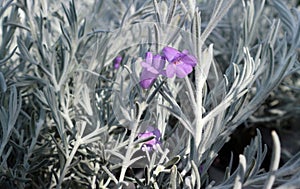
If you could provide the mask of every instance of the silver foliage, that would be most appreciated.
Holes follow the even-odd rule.
[[[178,0],[163,0],[141,1],[128,0],[62,1],[7,0],[0,2],[1,32],[0,45],[0,188],[173,188],[297,188],[300,183],[300,153],[291,155],[283,166],[278,165],[282,149],[277,133],[272,131],[273,153],[269,172],[261,168],[267,152],[259,130],[257,135],[239,156],[239,166],[234,170],[231,162],[220,180],[213,180],[210,170],[220,150],[229,139],[231,134],[244,122],[254,123],[272,119],[284,119],[279,116],[261,114],[260,110],[266,108],[266,99],[270,96],[281,102],[290,97],[289,104],[298,103],[299,81],[300,11],[296,7],[296,3],[278,0],[261,1],[247,0],[243,1],[225,0],[214,1]],[[144,90],[139,86],[140,64],[147,50],[158,53],[167,45],[180,49],[186,49],[199,60],[194,72],[184,79],[172,79],[158,78],[151,90]],[[141,151],[142,144],[153,138],[137,139],[138,134],[146,130],[150,124],[162,132],[161,145],[155,151]],[[300,111],[298,106],[285,106],[279,111],[287,112],[285,118],[293,117]],[[118,54],[123,57],[121,69],[114,70],[112,62]],[[288,96],[283,92],[286,87],[291,91]],[[271,108],[270,112],[279,112]]]

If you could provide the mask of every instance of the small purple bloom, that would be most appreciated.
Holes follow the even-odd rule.
[[[122,62],[122,57],[121,56],[117,56],[114,60],[113,63],[114,69],[118,69],[120,66],[121,60]]]
[[[175,75],[180,78],[184,78],[187,75],[192,72],[193,68],[194,67],[195,67],[197,63],[197,59],[193,56],[189,54],[187,50],[184,50],[181,52],[171,47],[164,47],[164,48],[162,51],[164,56],[168,61],[169,63],[166,69],[165,75],[169,78],[171,78]]]
[[[158,76],[162,71],[165,65],[165,59],[164,59],[159,55],[152,56],[154,55],[150,52],[147,52],[145,62],[143,62],[141,63],[143,68],[141,73],[140,80],[140,86],[145,89],[149,89],[153,84],[157,78]]]
[[[138,138],[147,138],[153,136],[154,136],[154,138],[148,141],[143,144],[142,149],[144,151],[151,151],[152,149],[156,149],[156,146],[160,144],[161,133],[160,133],[159,129],[155,129],[152,127],[150,125],[144,133],[140,133],[138,136]]]

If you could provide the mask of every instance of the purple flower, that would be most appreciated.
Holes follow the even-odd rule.
[[[121,56],[117,56],[114,60],[113,63],[114,69],[118,69],[120,66],[121,60],[122,62],[122,57]]]
[[[141,73],[140,80],[140,86],[145,89],[147,89],[151,87],[157,78],[158,76],[162,71],[165,65],[165,59],[164,59],[159,55],[157,55],[153,56],[151,52],[147,52],[145,62],[143,62],[141,63],[143,68]]]
[[[171,47],[163,47],[165,48],[161,51],[163,52],[163,56],[167,59],[169,63],[166,69],[165,75],[169,78],[171,78],[175,75],[180,78],[184,78],[187,75],[192,72],[193,68],[194,67],[195,67],[197,63],[197,59],[193,56],[189,54],[187,50],[184,50],[181,52]]]
[[[152,149],[156,149],[156,146],[160,144],[161,133],[160,133],[159,129],[155,129],[151,126],[150,125],[144,133],[140,133],[138,136],[138,138],[147,138],[153,136],[154,136],[154,138],[150,140],[145,142],[142,147],[143,152],[144,151],[148,150],[146,151],[151,151]]]

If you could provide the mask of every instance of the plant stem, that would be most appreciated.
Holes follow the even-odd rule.
[[[81,139],[77,139],[73,148],[69,156],[65,158],[67,159],[67,160],[63,169],[60,175],[59,181],[56,187],[56,189],[60,189],[63,181],[64,181],[65,176],[74,157],[74,156],[78,149],[81,144]]]

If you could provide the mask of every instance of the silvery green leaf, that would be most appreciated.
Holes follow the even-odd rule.
[[[298,147],[296,132],[285,134],[287,125],[294,129],[299,111],[299,57],[300,29],[298,2],[294,0],[247,1],[221,0],[154,0],[148,1],[114,0],[105,1],[43,0],[10,1],[0,1],[0,143],[0,187],[9,188],[155,188],[272,188],[298,188],[300,175],[300,154],[289,149]],[[151,89],[145,90],[138,85],[146,51],[161,55],[161,51],[166,45],[181,51],[185,49],[199,60],[196,68],[185,78],[167,78],[161,73]],[[254,127],[261,125],[262,134],[257,130],[256,135],[241,153],[232,153],[226,170],[216,171],[223,147],[237,127]],[[156,150],[142,151],[139,146],[153,137],[138,139],[139,134],[149,126],[160,130],[162,138]],[[263,164],[265,158],[269,158],[265,142],[265,127],[274,125],[282,141],[280,146],[277,135],[273,134],[274,146],[270,149],[274,154],[270,164],[271,171],[266,170]],[[118,56],[122,57],[120,68],[114,69],[114,59]],[[166,62],[165,69],[170,63]]]
[[[180,157],[178,156],[175,157],[170,160],[164,165],[166,169],[167,168],[171,168],[170,167],[175,165],[180,161]]]
[[[4,93],[6,92],[7,88],[6,82],[4,76],[2,72],[0,72],[0,90],[3,94]]]
[[[177,187],[177,175],[178,171],[177,173],[177,168],[174,164],[171,169],[170,184],[171,187],[169,188],[176,189]]]

